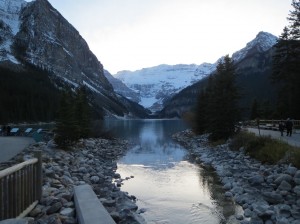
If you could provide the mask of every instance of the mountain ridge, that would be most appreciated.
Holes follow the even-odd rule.
[[[199,65],[193,64],[188,65],[186,64],[169,65],[163,64],[156,66],[133,71],[124,70],[114,74],[114,77],[120,80],[132,90],[139,95],[140,100],[136,101],[145,107],[151,109],[153,112],[158,111],[163,108],[163,104],[169,99],[185,88],[205,78],[216,70],[216,66],[219,60],[223,60],[221,56],[214,64],[205,62]],[[269,33],[261,31],[256,36],[254,39],[247,43],[245,47],[232,54],[233,60],[237,63],[241,61],[255,49],[255,52],[264,52],[271,48],[277,41],[277,37]]]

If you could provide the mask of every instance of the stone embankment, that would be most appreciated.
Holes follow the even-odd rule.
[[[56,149],[53,143],[40,143],[29,146],[26,150],[17,156],[11,161],[5,164],[0,164],[1,169],[32,157],[35,150],[42,150],[43,170],[43,195],[41,201],[30,213],[28,217],[32,217],[31,221],[25,223],[50,224],[77,224],[75,207],[73,197],[74,191],[73,187],[78,185],[87,184],[91,185],[98,198],[102,203],[116,222],[122,224],[135,224],[144,223],[144,219],[138,214],[137,207],[135,203],[135,197],[129,195],[125,192],[119,190],[123,181],[134,177],[127,177],[123,180],[117,172],[117,159],[125,153],[128,147],[128,142],[123,140],[90,139],[83,140],[71,149],[67,151]]]
[[[300,170],[293,166],[284,164],[276,165],[268,165],[262,164],[256,160],[245,155],[243,148],[238,151],[231,151],[228,146],[228,143],[214,147],[210,146],[205,135],[200,136],[196,136],[189,130],[175,134],[173,138],[184,146],[197,161],[205,166],[212,166],[216,171],[219,176],[225,191],[225,196],[229,200],[233,200],[243,207],[244,215],[235,215],[241,224],[253,223],[258,224],[270,224],[274,223],[283,224],[300,224]]]

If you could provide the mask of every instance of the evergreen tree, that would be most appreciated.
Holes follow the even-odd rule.
[[[85,138],[90,137],[90,128],[91,130],[90,121],[90,111],[86,93],[84,87],[81,87],[76,90],[74,97],[70,91],[64,92],[61,98],[60,106],[59,111],[59,117],[56,123],[55,136],[55,140],[56,144],[63,148],[65,148],[69,146],[81,138]]]
[[[275,52],[273,58],[273,72],[272,77],[273,81],[279,85],[280,89],[277,108],[279,116],[283,116],[297,118],[300,114],[300,106],[298,102],[300,97],[300,65],[299,67],[300,61],[300,0],[293,0],[292,5],[294,9],[290,13],[288,18],[290,25],[284,28],[282,34],[279,38],[278,42],[275,46]]]
[[[55,138],[54,139],[57,145],[64,148],[69,146],[76,138],[75,139],[75,134],[76,126],[74,120],[74,116],[72,102],[72,96],[70,91],[66,91],[68,92],[63,92],[60,103],[58,114],[58,118],[56,122],[55,134]]]
[[[235,125],[239,118],[238,97],[239,99],[238,91],[237,87],[235,83],[235,68],[232,60],[227,54],[223,60],[219,62],[215,76],[213,88],[210,98],[211,100],[208,107],[209,120],[208,132],[209,130],[211,140],[227,139],[234,134],[235,129]]]
[[[197,107],[196,112],[196,126],[195,130],[199,133],[203,133],[206,132],[210,133],[209,139],[213,141],[221,139],[227,139],[234,134],[235,130],[235,125],[239,118],[238,97],[239,99],[238,91],[237,87],[235,83],[235,68],[232,60],[227,54],[222,61],[220,61],[217,67],[217,72],[211,77],[208,85],[204,92],[199,95]]]
[[[86,92],[85,88],[82,86],[78,88],[75,100],[75,118],[76,124],[77,138],[86,138],[90,136],[90,128],[91,130],[90,117],[91,115],[89,106]]]

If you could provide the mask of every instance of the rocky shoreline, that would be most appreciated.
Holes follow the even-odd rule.
[[[233,151],[229,150],[228,143],[214,147],[209,146],[206,135],[198,136],[194,135],[192,131],[188,130],[173,135],[173,139],[182,144],[197,161],[205,166],[212,166],[216,171],[223,185],[224,190],[226,191],[225,195],[229,200],[233,200],[243,208],[244,214],[236,215],[236,219],[242,224],[246,224],[250,223],[254,224],[270,224],[274,223],[283,224],[300,224],[300,170],[293,166],[284,164],[276,165],[268,165],[262,164],[256,160],[247,156],[242,148],[238,151]]]
[[[127,177],[123,179],[117,172],[117,159],[121,157],[127,151],[129,143],[127,141],[118,139],[111,140],[103,139],[86,139],[81,141],[68,151],[61,150],[56,148],[52,141],[45,143],[37,143],[30,146],[12,160],[4,164],[0,164],[1,170],[7,167],[33,157],[33,152],[37,150],[42,150],[43,170],[43,196],[39,203],[30,213],[25,223],[48,224],[75,224],[77,223],[73,198],[73,187],[77,185],[86,184],[91,185],[97,196],[113,218],[119,224],[134,224],[145,223],[144,219],[138,214],[137,207],[135,203],[136,198],[125,193],[119,190],[123,181],[135,177]]]

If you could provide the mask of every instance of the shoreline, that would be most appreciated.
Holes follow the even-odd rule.
[[[145,223],[144,219],[138,214],[138,208],[135,202],[136,197],[120,190],[122,182],[134,177],[126,177],[122,179],[120,174],[116,173],[117,167],[117,160],[127,152],[129,143],[125,140],[117,139],[110,140],[97,138],[99,139],[83,139],[68,151],[57,149],[53,143],[53,141],[49,141],[47,144],[43,142],[30,145],[26,149],[11,160],[0,165],[1,170],[18,163],[33,157],[33,152],[37,150],[42,150],[43,182],[43,191],[42,198],[39,203],[29,214],[26,218],[29,223],[48,224],[46,223],[59,224],[77,224],[76,214],[73,196],[74,192],[73,187],[78,185],[87,184],[91,185],[98,198],[115,221],[117,223]]]
[[[235,218],[242,224],[246,224],[250,223],[261,224],[267,223],[268,224],[276,223],[287,224],[300,224],[300,170],[292,166],[282,164],[280,165],[265,165],[245,154],[243,148],[238,151],[231,151],[228,146],[228,142],[222,145],[212,147],[208,145],[207,135],[197,136],[190,130],[185,131],[174,134],[173,139],[183,145],[195,160],[205,166],[213,167],[218,175],[225,191],[225,197],[241,206],[243,210],[243,214],[237,214]]]

